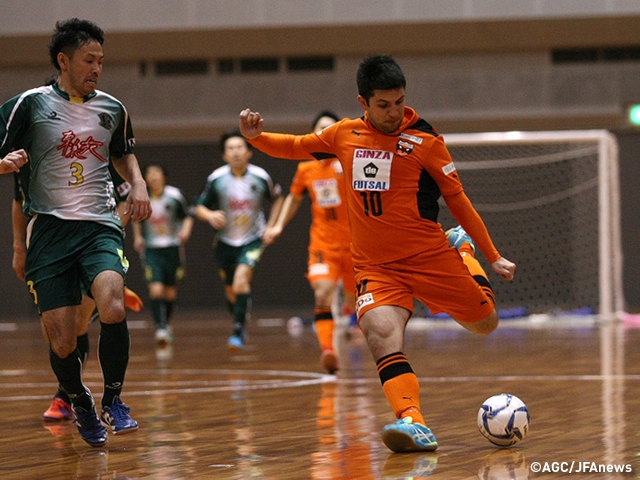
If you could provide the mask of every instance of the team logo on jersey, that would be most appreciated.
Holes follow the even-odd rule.
[[[399,136],[404,139],[408,140],[419,145],[421,145],[423,141],[423,139],[419,137],[405,133],[400,133]]]
[[[389,190],[390,186],[390,177],[392,160],[394,155],[392,152],[380,150],[356,149],[354,152],[352,171],[352,186],[355,191],[382,191]]]
[[[114,121],[112,117],[109,114],[105,113],[100,113],[99,115],[98,113],[99,121],[100,119],[99,125],[108,130],[112,129],[114,125]]]
[[[72,159],[85,160],[88,158],[87,154],[91,154],[96,158],[103,162],[107,163],[108,159],[103,157],[98,151],[98,148],[102,147],[105,143],[95,140],[90,135],[85,141],[78,138],[73,131],[67,131],[62,133],[62,143],[55,148],[61,151],[62,155],[66,158]]]
[[[379,168],[373,163],[368,163],[368,164],[364,166],[363,170],[365,178],[375,178],[379,170]]]
[[[399,140],[396,146],[396,153],[400,156],[406,156],[412,153],[414,146],[412,143],[406,142],[402,140]]]
[[[337,179],[319,179],[312,182],[312,187],[314,191],[317,204],[323,208],[335,207],[341,205],[341,199],[338,187],[338,183]]]

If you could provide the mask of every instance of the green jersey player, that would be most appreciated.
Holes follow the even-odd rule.
[[[30,218],[25,269],[26,283],[40,313],[44,331],[50,346],[50,361],[59,383],[71,400],[78,429],[83,439],[93,447],[107,443],[107,432],[100,420],[116,434],[134,431],[139,426],[129,415],[129,409],[120,399],[130,347],[124,302],[124,277],[127,267],[123,252],[123,229],[117,210],[113,184],[109,171],[109,162],[131,186],[124,213],[129,214],[134,222],[146,219],[152,213],[146,187],[133,152],[134,139],[127,111],[117,99],[96,89],[102,69],[104,32],[91,22],[75,18],[57,23],[49,49],[51,60],[59,74],[56,84],[32,89],[14,97],[0,107],[0,158],[11,152],[24,150],[30,160],[19,169],[24,193],[23,212]],[[76,344],[75,318],[84,290],[95,299],[101,321],[99,360],[107,365],[101,419],[97,415],[93,397],[82,381],[80,358]]]
[[[197,201],[196,217],[209,223],[217,232],[215,243],[215,253],[221,277],[225,285],[225,293],[228,305],[233,317],[233,332],[227,344],[231,351],[237,351],[243,348],[246,333],[245,324],[250,302],[252,277],[263,250],[262,235],[266,225],[264,211],[266,206],[270,205],[268,226],[272,226],[277,218],[282,204],[281,187],[275,184],[265,170],[249,163],[253,153],[251,147],[238,131],[223,134],[221,141],[222,156],[226,164],[209,175],[205,187]]]
[[[183,246],[191,236],[193,224],[193,209],[185,194],[179,189],[166,183],[166,171],[163,165],[153,163],[145,166],[144,174],[148,187],[153,213],[147,220],[133,225],[134,237],[134,247],[142,256],[149,293],[152,314],[156,328],[155,339],[159,347],[165,347],[173,342],[173,337],[170,325],[170,320],[177,294],[177,286],[184,276],[185,263]]]

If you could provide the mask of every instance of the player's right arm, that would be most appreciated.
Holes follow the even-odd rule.
[[[133,246],[135,251],[139,253],[143,252],[145,248],[146,243],[143,235],[141,222],[136,223],[131,223],[134,236]]]
[[[263,237],[265,243],[269,244],[276,240],[281,234],[284,228],[296,214],[304,197],[290,193],[289,193],[285,199],[275,224],[271,227],[266,228]]]
[[[219,207],[218,196],[216,188],[216,173],[220,170],[215,170],[208,178],[205,186],[203,190],[196,201],[196,206],[194,212],[195,217],[200,220],[209,223],[214,229],[218,230],[222,228],[226,225],[226,215],[224,210],[217,208]]]
[[[297,135],[274,133],[268,133],[263,131],[263,125],[264,121],[259,113],[253,112],[249,109],[245,109],[240,114],[239,128],[242,134],[254,147],[271,156],[285,159],[298,160],[307,160],[310,158],[317,158],[319,152],[331,154],[332,150],[330,142],[326,144],[315,132],[304,135]],[[323,139],[331,136],[330,132],[337,123],[326,128],[323,132]]]
[[[226,216],[223,210],[211,210],[203,205],[197,205],[195,211],[195,215],[198,219],[206,222],[210,224],[213,228],[218,229],[223,228],[226,224]]]

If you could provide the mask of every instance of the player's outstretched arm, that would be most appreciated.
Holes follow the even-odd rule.
[[[507,280],[513,280],[515,272],[516,265],[512,262],[503,257],[501,257],[491,264],[492,270],[496,273],[502,277]]]
[[[263,131],[263,125],[264,121],[259,112],[254,112],[247,108],[240,112],[239,119],[239,125],[240,131],[245,138],[252,139],[260,135]]]

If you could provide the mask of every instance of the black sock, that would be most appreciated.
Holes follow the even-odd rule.
[[[174,307],[174,301],[171,301],[165,300],[166,321],[167,325],[170,323],[170,318],[172,314]]]
[[[167,312],[166,305],[164,299],[160,298],[151,298],[150,300],[152,315],[157,329],[158,328],[166,328],[167,324]]]
[[[88,331],[87,333],[77,336],[77,347],[80,359],[83,367],[86,363],[90,349],[89,336],[88,338]],[[71,399],[64,391],[59,384],[58,390],[54,397],[60,398],[66,402],[71,404]]]
[[[82,364],[83,368],[86,363],[90,350],[90,345],[88,331],[87,333],[77,336],[77,347]]]
[[[130,339],[126,318],[122,322],[114,324],[106,324],[101,322],[101,332],[99,340],[98,354],[104,378],[104,392],[102,400],[102,406],[110,406],[115,396],[120,396],[129,359]]]
[[[72,403],[74,407],[80,407],[84,408],[89,412],[92,407],[93,401],[89,392],[82,382],[82,366],[80,356],[77,349],[71,354],[65,358],[61,358],[54,353],[51,348],[49,352],[50,363],[59,383],[59,388],[65,393]]]
[[[244,331],[245,324],[247,316],[247,311],[248,305],[250,298],[250,293],[244,294],[238,294],[236,297],[236,301],[234,305],[233,312],[233,335],[242,335]]]

